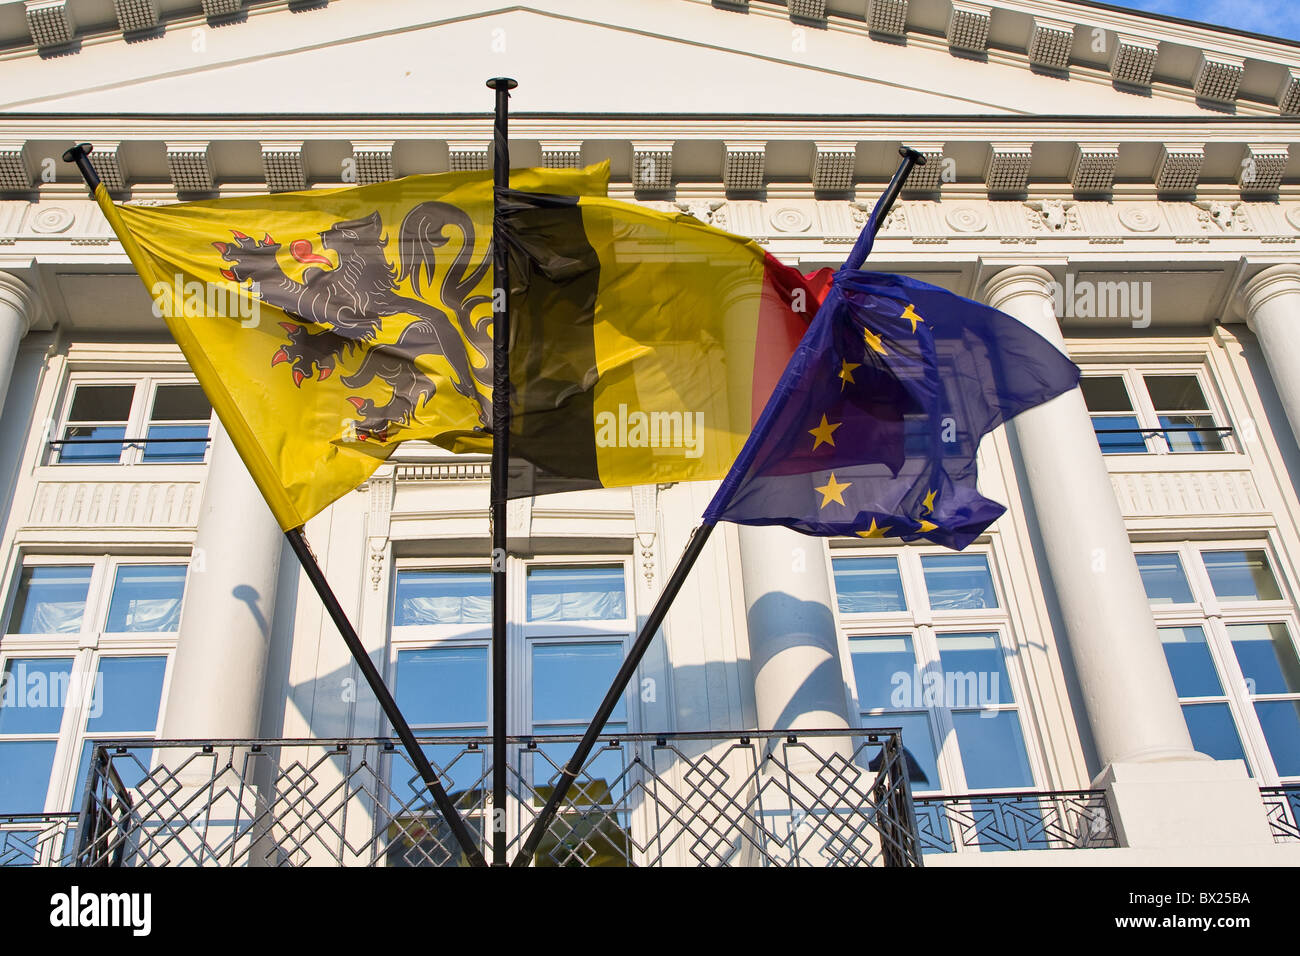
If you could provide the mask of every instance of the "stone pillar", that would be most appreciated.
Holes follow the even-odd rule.
[[[37,301],[34,293],[24,282],[9,274],[0,272],[0,413],[3,410],[19,345],[29,329],[35,312]]]
[[[160,737],[168,738],[237,738],[258,736],[283,535],[223,427],[215,422],[212,448],[165,713]]]
[[[1280,264],[1266,269],[1245,283],[1239,294],[1242,307],[1248,326],[1258,339],[1275,387],[1296,437],[1300,442],[1300,265]]]
[[[1092,786],[1106,790],[1120,845],[1153,848],[1265,845],[1271,840],[1259,791],[1240,761],[1215,762],[1193,749],[1104,459],[1100,451],[1081,392],[1075,389],[1020,415],[1012,422],[1043,548],[1065,630],[1063,642],[1074,663],[1084,707],[1103,768]],[[1053,277],[1040,267],[1018,266],[1000,272],[985,286],[986,301],[1025,323],[1064,351],[1064,341],[1053,311]]]

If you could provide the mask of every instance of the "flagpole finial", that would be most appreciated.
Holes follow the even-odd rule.
[[[899,155],[905,159],[911,158],[917,166],[924,166],[927,162],[924,154],[908,146],[901,146],[898,151]]]
[[[78,143],[67,150],[61,155],[64,162],[75,163],[78,157],[83,155],[87,155],[94,151],[92,143]]]
[[[488,88],[499,91],[504,90],[508,91],[517,88],[518,82],[512,78],[504,77],[498,77],[488,80],[486,84]]]
[[[61,155],[63,160],[76,166],[93,194],[100,184],[100,179],[89,157],[93,149],[92,144],[84,142],[73,145]]]

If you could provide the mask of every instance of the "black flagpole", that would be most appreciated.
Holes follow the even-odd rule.
[[[559,775],[550,797],[535,821],[519,852],[512,862],[512,866],[528,866],[552,820],[586,762],[609,718],[619,703],[673,602],[716,526],[716,522],[704,522],[694,530],[681,557],[643,625],[576,750]],[[899,149],[902,160],[881,198],[873,235],[877,234],[913,167],[927,162],[922,154],[907,146]]]
[[[494,158],[493,300],[494,306],[493,337],[492,457],[490,489],[492,548],[491,556],[493,612],[492,649],[492,757],[493,777],[492,820],[492,866],[506,866],[507,736],[507,584],[506,557],[510,409],[508,248],[496,226],[500,213],[501,197],[499,191],[509,187],[508,111],[510,91],[518,86],[514,79],[499,77],[486,82],[496,93],[493,154]]]
[[[437,806],[471,865],[487,866],[482,851],[446,792],[409,726],[337,599],[307,543],[302,527],[284,532],[288,541],[385,714],[431,794]],[[92,146],[83,142],[63,153],[63,159],[76,165],[93,194],[101,181],[89,158]]]

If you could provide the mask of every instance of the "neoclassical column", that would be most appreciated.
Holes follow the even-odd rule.
[[[740,553],[758,725],[759,729],[836,728],[851,726],[831,602],[831,590],[821,549],[821,541],[778,526],[739,526]]]
[[[258,736],[283,535],[223,427],[215,422],[209,468],[206,481],[161,736],[172,739],[201,738],[241,738]]]
[[[1193,750],[1115,494],[1080,391],[1076,389],[1019,415],[1011,424],[1016,436],[1046,558],[1064,624],[1064,636],[1077,673],[1082,699],[1101,764],[1204,759]],[[1016,317],[1064,351],[1064,341],[1053,311],[1053,276],[1039,267],[1017,266],[998,273],[984,288],[989,304]]]
[[[38,301],[31,288],[14,276],[0,271],[0,412],[3,412],[19,344],[30,328]]]
[[[1280,264],[1266,269],[1245,283],[1238,295],[1248,326],[1258,339],[1275,387],[1294,433],[1300,442],[1300,265]]]

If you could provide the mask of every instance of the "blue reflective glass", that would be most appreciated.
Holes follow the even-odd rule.
[[[433,744],[422,743],[420,747],[433,766],[450,798],[462,808],[479,805],[478,795],[472,792],[491,787],[489,765],[490,749],[482,747],[472,751],[461,743]],[[390,812],[398,813],[413,809],[434,807],[433,799],[421,777],[400,747],[390,754],[389,770],[391,791],[388,803]],[[462,737],[479,737],[488,734],[486,725],[445,730],[419,730],[419,737],[457,736]],[[471,818],[466,821],[472,830],[478,827],[477,819]]]
[[[570,798],[576,804],[584,805],[617,803],[621,800],[624,789],[623,775],[625,768],[627,751],[625,746],[616,747],[602,740],[594,749],[583,774],[575,784],[575,791]],[[540,792],[536,795],[543,799],[549,795],[549,786],[571,756],[576,742],[540,744],[532,758],[532,783]],[[533,728],[538,734],[582,736],[588,725],[576,723]],[[626,723],[610,722],[604,730],[602,736],[614,737],[626,731]]]
[[[1015,711],[965,711],[952,714],[967,785],[972,789],[999,788],[1029,788],[1033,786],[1033,778],[1018,717]]]
[[[1280,700],[1276,701],[1255,701],[1255,709],[1279,777],[1300,776],[1300,700]]]
[[[893,708],[924,705],[922,688],[910,635],[875,637],[855,637],[850,639],[850,649],[860,709]]]
[[[83,565],[29,566],[22,569],[14,606],[8,629],[9,633],[77,633],[81,628],[92,569]]]
[[[1191,592],[1178,553],[1169,553],[1142,553],[1135,555],[1141,577],[1149,602],[1154,605],[1193,603],[1194,599]]]
[[[136,657],[106,657],[101,659],[92,695],[87,731],[93,733],[151,733],[156,730],[167,662],[164,656]]]
[[[1202,551],[1202,558],[1216,594],[1221,600],[1279,600],[1281,595],[1264,550],[1240,550],[1236,551]]]
[[[839,611],[843,613],[863,613],[901,611],[906,610],[906,602],[896,559],[889,557],[837,558],[833,563],[834,579]]]
[[[72,681],[72,658],[9,658],[0,677],[0,735],[54,734],[59,732],[65,706],[84,686],[84,681]]]
[[[397,573],[393,626],[405,626],[445,624],[491,623],[491,573],[483,571],[453,570],[404,570]]]
[[[210,428],[206,423],[202,425],[150,425],[147,430],[143,461],[150,463],[163,463],[202,462],[205,458],[207,443],[203,441],[190,440],[180,441],[176,439],[206,439]]]
[[[624,620],[627,615],[623,566],[603,567],[530,567],[527,576],[527,620],[535,621]]]
[[[485,725],[488,721],[488,648],[483,646],[465,647],[452,646],[403,651],[398,652],[395,696],[409,723],[414,726],[444,724],[466,724]]]
[[[151,762],[155,755],[153,749],[148,747],[134,748],[127,748],[125,753],[119,753],[115,746],[110,752],[111,756],[110,767],[128,789],[136,789],[143,783],[151,768]],[[87,739],[83,743],[79,759],[74,797],[69,809],[79,812],[82,808],[92,752],[98,741]]]
[[[977,609],[999,607],[986,556],[979,554],[956,554],[952,555],[928,555],[921,558],[930,607],[934,610]]]
[[[1212,414],[1191,414],[1169,415],[1162,414],[1158,416],[1161,426],[1168,430],[1163,433],[1171,452],[1180,453],[1214,451],[1224,451],[1224,445],[1221,432],[1217,429]]]
[[[1100,447],[1104,454],[1141,453],[1147,452],[1147,447],[1136,416],[1092,416],[1092,422]]]
[[[0,867],[17,867],[34,865],[41,852],[41,830],[0,830]]]
[[[109,632],[174,632],[178,630],[187,569],[185,564],[133,564],[119,566],[117,570],[105,630]]]
[[[1295,646],[1285,625],[1280,622],[1254,624],[1228,625],[1227,631],[1244,676],[1253,686],[1250,691],[1254,695],[1300,693],[1300,665]]]
[[[121,457],[126,429],[124,425],[80,425],[67,427],[64,431],[63,441],[58,450],[57,459],[59,463],[117,463]]]
[[[531,647],[532,663],[532,721],[536,733],[552,732],[537,725],[589,720],[597,709],[623,660],[623,646],[621,642],[595,643],[533,643]],[[622,698],[612,716],[613,721],[626,721],[626,702]]]
[[[1226,703],[1204,703],[1200,704],[1185,704],[1182,708],[1184,718],[1195,749],[1217,760],[1245,759],[1244,750],[1229,708]]]
[[[1164,652],[1178,695],[1184,697],[1219,696],[1222,692],[1222,687],[1202,628],[1198,626],[1158,627]]]
[[[13,813],[26,813],[42,811],[45,806],[57,741],[44,741],[0,741],[0,812]]]
[[[950,707],[990,706],[1001,703],[1014,703],[1014,695],[1005,668],[998,635],[994,632],[942,634],[937,636],[944,681],[944,704]]]
[[[941,783],[937,766],[937,751],[928,715],[923,713],[890,713],[879,715],[863,715],[860,721],[865,729],[899,728],[911,786],[914,791],[927,791],[940,789]],[[872,767],[879,769],[873,759]]]

